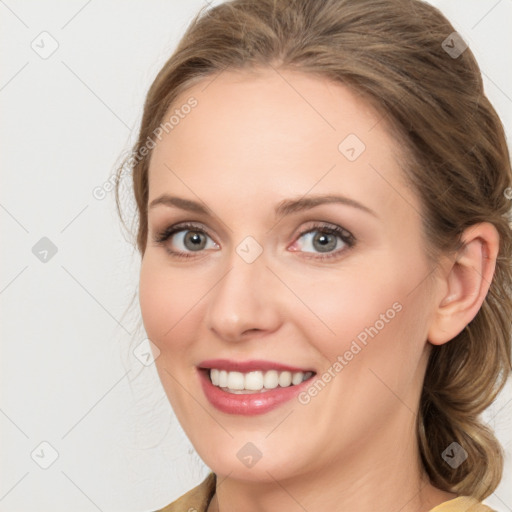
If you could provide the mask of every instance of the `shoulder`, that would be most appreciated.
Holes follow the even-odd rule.
[[[206,512],[208,506],[215,492],[216,484],[216,473],[210,472],[204,480],[198,485],[167,506],[154,512]]]
[[[456,498],[445,502],[437,506],[430,510],[430,512],[497,512],[483,504],[474,498],[467,496],[460,496]]]

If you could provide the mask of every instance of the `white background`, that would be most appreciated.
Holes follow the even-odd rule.
[[[103,1],[89,0],[31,2],[0,0],[1,73],[0,78],[2,185],[0,191],[1,253],[0,294],[2,341],[0,404],[1,453],[0,512],[149,511],[164,506],[201,481],[208,471],[192,448],[173,415],[153,366],[143,366],[131,350],[146,337],[139,328],[137,300],[124,316],[137,286],[139,261],[117,219],[108,180],[123,151],[127,151],[136,136],[146,90],[204,0]],[[509,138],[512,132],[512,31],[512,0],[439,0],[432,3],[441,8],[474,51],[483,71],[486,91],[505,124]],[[508,457],[503,483],[487,502],[502,512],[512,510],[512,393],[509,386],[486,416],[506,448]],[[44,264],[31,251],[42,237],[50,238],[58,252]],[[45,37],[46,50],[54,38],[59,48],[45,60],[30,45],[42,45],[40,37]],[[50,463],[53,449],[59,456],[46,470],[39,466]],[[92,196],[98,186],[105,192],[103,200]],[[46,30],[52,37],[39,35]]]

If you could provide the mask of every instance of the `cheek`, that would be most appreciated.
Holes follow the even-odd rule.
[[[413,293],[414,285],[424,277],[424,269],[417,265],[408,265],[391,256],[383,257],[371,264],[355,265],[338,276],[329,275],[313,281],[296,279],[292,286],[297,295],[308,308],[299,303],[295,317],[305,337],[315,343],[316,347],[331,364],[346,353],[348,361],[358,360],[363,364],[383,361],[404,358],[422,350],[426,305],[419,286]]]
[[[180,322],[189,308],[189,296],[193,293],[188,286],[184,286],[169,270],[162,267],[153,255],[146,253],[142,262],[139,285],[139,296],[142,318],[147,335],[162,351],[166,349],[175,334],[184,323]]]
[[[139,300],[144,327],[149,339],[158,346],[162,356],[157,363],[175,367],[183,365],[183,358],[189,354],[193,345],[192,340],[198,339],[197,332],[201,327],[205,314],[208,298],[205,296],[214,283],[211,276],[198,270],[172,268],[165,259],[167,257],[153,252],[146,252],[141,267],[139,285]]]
[[[149,338],[160,346],[158,342],[161,335],[165,330],[164,319],[170,310],[167,296],[163,293],[162,280],[159,278],[160,274],[155,268],[151,261],[151,257],[146,253],[142,261],[139,284],[139,300],[144,326]]]

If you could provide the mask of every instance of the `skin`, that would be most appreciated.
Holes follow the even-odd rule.
[[[431,345],[448,342],[464,328],[478,312],[492,279],[499,242],[495,228],[486,222],[465,231],[466,248],[456,257],[441,258],[435,268],[428,262],[421,236],[420,199],[401,181],[400,146],[393,140],[382,116],[345,86],[293,71],[262,69],[257,72],[225,72],[196,84],[176,99],[171,111],[195,96],[199,105],[156,144],[151,159],[149,177],[149,204],[164,193],[207,204],[209,216],[162,204],[149,209],[149,235],[140,273],[140,303],[146,332],[160,352],[156,365],[163,387],[182,427],[205,463],[218,475],[217,490],[208,510],[226,512],[307,511],[379,511],[424,512],[457,495],[438,490],[429,482],[421,466],[415,432],[416,413]],[[207,358],[265,359],[316,370],[321,377],[360,333],[397,302],[403,307],[307,405],[293,400],[265,414],[247,417],[219,412],[204,397],[195,366]],[[351,206],[331,203],[276,218],[273,207],[285,199],[334,193],[354,199],[374,211],[375,216]],[[357,238],[352,249],[334,235],[336,256],[322,261],[323,252],[304,235],[317,221],[340,226]],[[152,241],[161,230],[184,221],[194,222],[208,231],[206,248],[192,251],[177,235],[161,245]],[[349,161],[337,148],[346,135],[355,134],[367,147],[355,161]],[[252,236],[264,251],[253,263],[246,263],[235,250],[246,236]],[[235,455],[249,441],[263,454],[260,460],[249,469]],[[189,253],[190,259],[173,258],[166,249]]]

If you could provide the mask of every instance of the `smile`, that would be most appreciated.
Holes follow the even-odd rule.
[[[210,381],[216,386],[229,393],[240,394],[254,393],[263,391],[265,392],[279,387],[283,388],[297,385],[313,376],[313,372],[297,372],[270,370],[266,371],[257,370],[244,373],[236,371],[229,371],[212,368],[209,372]]]
[[[311,371],[297,372],[270,370],[265,371],[259,370],[253,370],[246,373],[235,371],[221,370],[217,368],[197,368],[198,375],[201,387],[206,398],[211,405],[220,412],[232,415],[252,416],[266,413],[290,401],[307,388],[316,373]],[[245,386],[252,387],[258,389],[246,389]],[[280,386],[281,381],[286,386]],[[266,388],[267,384],[273,387]]]

